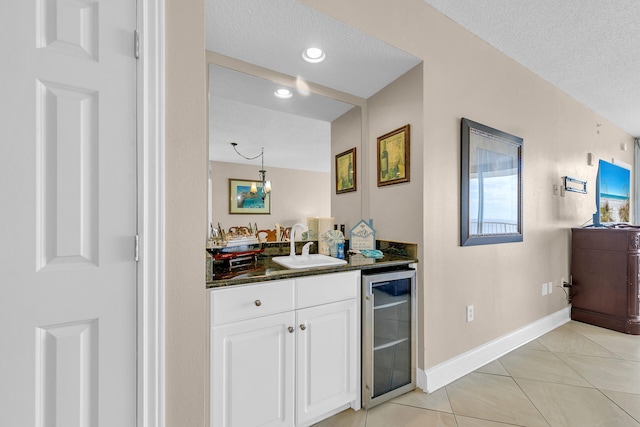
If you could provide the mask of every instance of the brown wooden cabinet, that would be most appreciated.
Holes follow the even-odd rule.
[[[630,227],[626,228],[572,228],[572,256],[571,319],[634,335],[640,335],[640,297],[638,284],[640,269],[640,228]]]

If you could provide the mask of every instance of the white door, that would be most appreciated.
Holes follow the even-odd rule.
[[[136,23],[136,2],[131,0],[5,0],[0,8],[0,149],[0,426],[133,426],[136,422],[136,265],[134,259],[134,239],[136,228],[136,61],[133,56],[133,33]]]

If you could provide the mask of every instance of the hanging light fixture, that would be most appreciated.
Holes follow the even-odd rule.
[[[260,197],[264,200],[266,198],[267,194],[271,192],[271,181],[266,180],[266,171],[264,168],[264,147],[261,148],[261,153],[253,157],[247,157],[238,152],[236,147],[238,144],[234,142],[230,142],[235,152],[241,157],[247,160],[253,160],[259,157],[261,158],[261,170],[259,170],[259,174],[261,182],[261,187],[259,190],[257,187],[257,183],[254,181],[251,182],[250,194],[254,194],[259,193]]]

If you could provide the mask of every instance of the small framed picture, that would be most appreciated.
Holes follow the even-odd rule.
[[[337,194],[356,191],[357,187],[356,149],[355,147],[335,156],[336,193]]]
[[[410,125],[408,124],[400,128],[390,132],[377,138],[377,183],[378,187],[406,182],[410,182]]]
[[[229,214],[270,214],[270,198],[271,194],[269,191],[263,198],[262,187],[262,183],[254,181],[242,179],[237,179],[229,178]],[[251,193],[252,184],[255,184],[257,191]]]

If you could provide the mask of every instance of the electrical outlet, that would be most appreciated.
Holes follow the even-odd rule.
[[[548,282],[548,294],[552,294],[553,290],[553,282]]]
[[[548,291],[548,287],[547,283],[543,283],[541,287],[542,295],[543,296],[547,295]]]
[[[474,306],[472,305],[470,305],[466,307],[466,321],[469,322],[473,321],[474,319]]]

